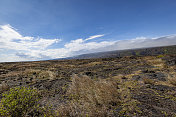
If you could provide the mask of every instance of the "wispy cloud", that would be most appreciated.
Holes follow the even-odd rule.
[[[90,40],[101,37],[105,36],[103,35],[105,34],[101,35],[97,35],[91,36],[89,38],[85,39],[85,41]]]
[[[85,39],[79,38],[81,39],[71,40],[71,41],[64,44],[64,47],[60,48],[60,47],[54,49],[48,48],[52,45],[61,41],[61,39],[47,39],[35,37],[21,35],[18,31],[11,26],[9,25],[2,25],[4,26],[0,26],[0,62],[15,61],[22,61],[37,60],[52,59],[59,58],[68,57],[81,54],[97,52],[116,50],[130,49],[135,48],[152,47],[159,46],[172,45],[176,45],[176,35],[159,37],[151,38],[142,37],[138,37],[134,39],[115,41],[105,41],[97,42],[96,39],[105,36],[104,34],[91,36]]]
[[[50,46],[55,43],[57,43],[62,40],[60,39],[47,39],[36,37],[38,38],[27,36],[23,36],[15,30],[12,26],[8,25],[4,25],[0,26],[0,50],[7,51],[9,52],[5,54],[7,55],[6,61],[11,61],[11,57],[12,58],[16,58],[12,61],[25,60],[32,60],[29,58],[20,56],[19,55],[15,53],[31,53],[33,56],[36,50],[39,52],[42,51],[46,49]],[[5,60],[1,59],[4,58],[4,53],[2,51],[0,54],[0,61]],[[33,58],[37,57],[37,52]],[[23,59],[19,59],[19,58],[20,57],[21,58]],[[9,53],[11,54],[8,54]],[[13,54],[13,57],[12,56]]]
[[[14,28],[9,25],[2,25],[4,26],[0,26],[0,49],[4,49],[19,50],[24,50],[28,51],[36,49],[41,50],[45,49],[49,46],[55,43],[57,43],[62,40],[58,39],[48,39],[38,38],[27,36],[23,36],[17,32]]]
[[[112,44],[112,42],[110,42],[104,41],[99,43],[95,42],[87,42],[85,41],[93,39],[104,36],[102,35],[98,35],[90,36],[89,38],[85,39],[79,39],[73,40],[69,42],[64,45],[64,48],[49,49],[48,47],[52,46],[53,44],[57,43],[62,40],[60,39],[47,39],[35,37],[28,36],[24,36],[19,33],[16,29],[9,25],[1,25],[0,28],[0,51],[2,51],[3,49],[4,53],[0,53],[0,61],[19,61],[34,60],[51,59],[58,58],[67,57],[78,54],[81,50],[85,50],[97,49],[97,48],[106,46]],[[7,53],[4,51],[8,51],[8,53]],[[5,59],[3,58],[6,57]]]

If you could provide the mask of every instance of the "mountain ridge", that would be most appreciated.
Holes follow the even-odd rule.
[[[116,50],[111,51],[99,52],[93,53],[83,54],[71,57],[64,58],[54,59],[52,60],[59,60],[76,59],[82,59],[99,58],[112,58],[116,57],[133,56],[141,56],[152,55],[169,54],[176,54],[176,51],[174,51],[172,50],[176,50],[176,45],[172,45],[168,46],[163,46],[153,47],[137,48],[132,49]]]

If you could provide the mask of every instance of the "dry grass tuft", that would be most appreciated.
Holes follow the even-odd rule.
[[[98,116],[102,116],[100,117],[111,115],[114,108],[115,109],[120,104],[119,95],[116,82],[109,80],[104,80],[100,79],[96,81],[86,76],[79,77],[75,75],[72,78],[72,83],[71,83],[69,88],[67,94],[68,95],[70,100],[66,103],[68,104],[63,105],[58,109],[59,115],[60,116],[92,116],[90,117]]]
[[[139,108],[138,109],[139,102],[133,98],[132,92],[137,91],[135,90],[139,88],[139,85],[137,81],[127,80],[123,81],[125,80],[122,78],[118,78],[121,76],[118,76],[112,79],[95,79],[97,80],[92,79],[87,76],[83,76],[79,77],[75,75],[72,78],[72,82],[69,87],[68,92],[67,90],[68,101],[66,104],[62,104],[58,109],[57,111],[59,116],[63,117],[64,116],[80,116],[101,117],[114,116],[115,113],[119,115],[126,116],[132,116],[138,113],[139,115],[141,112]],[[120,111],[116,111],[120,109]]]
[[[1,93],[5,91],[9,90],[10,86],[9,88],[9,85],[4,82],[3,81],[0,85],[0,91]]]
[[[26,70],[22,73],[28,77],[31,77],[35,79],[35,78],[44,79],[51,79],[51,80],[56,77],[55,73],[51,72],[53,71],[42,70],[28,69]]]
[[[157,82],[155,80],[147,78],[144,78],[143,81],[145,84],[149,84],[153,85]]]
[[[156,67],[156,68],[160,68],[161,69],[165,68],[165,64],[163,60],[160,58],[152,58],[154,59],[147,60],[147,62],[148,64]]]
[[[175,74],[172,76],[169,75],[168,78],[168,83],[174,86],[176,86],[176,75]]]

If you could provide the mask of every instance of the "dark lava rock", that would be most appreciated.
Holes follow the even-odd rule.
[[[166,64],[170,66],[176,65],[176,58],[173,58],[169,60],[166,60]]]
[[[166,77],[164,73],[159,72],[157,73],[151,73],[143,74],[144,79],[145,78],[156,79],[160,81],[166,81]]]
[[[146,73],[155,73],[155,71],[151,71],[147,69],[148,70],[144,70],[141,72]]]
[[[160,91],[165,91],[174,90],[176,88],[172,87],[171,87],[163,85],[151,85],[150,88],[153,89]]]
[[[5,74],[9,72],[9,71],[4,69],[0,69],[0,75],[3,74]]]
[[[141,78],[142,77],[138,75],[134,75],[133,77],[132,75],[132,80],[140,80]]]
[[[155,73],[156,77],[155,75],[156,79],[157,79],[161,81],[166,81],[165,77],[167,77],[163,74],[165,73],[158,72],[160,73]]]
[[[162,93],[163,91],[172,89],[172,87],[165,86],[161,85],[154,85],[156,86],[151,85],[149,86],[153,89],[144,88],[144,87],[140,89],[140,90],[136,95],[135,93],[134,99],[138,100],[140,103],[140,108],[143,113],[142,112],[142,116],[153,117],[164,117],[162,111],[164,111],[168,113],[168,117],[172,117],[172,113],[175,113],[176,105],[175,107],[176,103],[176,102],[168,98],[165,98],[164,93]],[[161,92],[158,94],[156,93]]]
[[[128,78],[124,76],[121,78],[125,80]]]
[[[84,74],[88,76],[93,76],[98,75],[96,73],[92,72],[85,72]]]

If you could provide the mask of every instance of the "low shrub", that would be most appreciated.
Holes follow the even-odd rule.
[[[163,55],[158,55],[157,58],[163,58],[165,56]]]
[[[0,104],[0,112],[1,116],[16,117],[22,117],[26,116],[26,114],[37,108],[39,99],[39,96],[37,90],[31,88],[25,87],[14,87],[16,88],[11,88],[8,92],[4,93],[3,92],[3,97]]]

